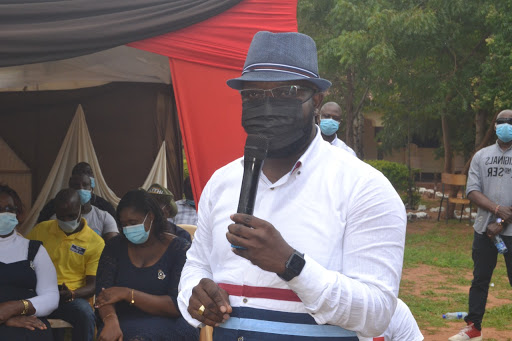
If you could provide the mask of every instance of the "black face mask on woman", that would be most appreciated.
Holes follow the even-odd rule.
[[[270,97],[266,97],[262,99],[250,101],[243,103],[242,114],[242,125],[247,133],[267,137],[270,141],[267,158],[283,158],[292,154],[305,145],[311,134],[312,129],[313,111],[305,118],[302,109],[302,102],[297,99],[281,99]]]

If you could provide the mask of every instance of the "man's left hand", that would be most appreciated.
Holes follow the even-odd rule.
[[[501,233],[503,230],[503,226],[500,224],[496,223],[492,223],[490,224],[489,224],[486,230],[486,233],[488,237],[492,239],[493,238],[497,235]]]
[[[279,274],[283,274],[285,270],[285,265],[294,250],[283,238],[280,233],[273,225],[266,221],[250,215],[238,213],[229,217],[235,222],[229,226],[226,236],[229,242],[234,245],[246,248],[244,249],[233,248],[232,251],[239,256],[247,259],[260,268],[267,271]]]

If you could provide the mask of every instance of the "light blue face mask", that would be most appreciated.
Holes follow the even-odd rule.
[[[94,189],[95,187],[95,179],[94,177],[90,177],[91,187],[92,188]]]
[[[145,229],[144,224],[148,214],[146,214],[146,216],[141,224],[132,225],[123,227],[123,231],[125,236],[131,243],[136,244],[142,244],[146,242],[149,236],[150,230],[151,232],[152,223],[151,221],[150,227],[148,231],[145,231]]]
[[[87,203],[91,200],[92,192],[89,190],[81,189],[77,191],[79,195],[82,206],[83,205]]]
[[[512,141],[512,125],[511,125],[507,123],[505,123],[497,125],[496,132],[497,135],[500,140],[506,143]]]
[[[2,213],[0,213],[0,235],[3,236],[10,234],[18,224],[18,221],[16,215],[17,214],[6,212]]]
[[[322,133],[327,136],[330,136],[336,133],[336,132],[339,128],[340,123],[339,122],[332,119],[321,119],[320,124],[320,128]]]
[[[73,232],[79,227],[81,219],[81,206],[79,212],[77,219],[76,219],[69,221],[65,221],[58,219],[57,218],[58,226],[66,233],[71,233]]]

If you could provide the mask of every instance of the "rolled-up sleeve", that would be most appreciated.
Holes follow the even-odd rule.
[[[37,279],[36,290],[37,296],[29,299],[36,311],[35,315],[39,317],[47,316],[57,308],[59,303],[59,294],[57,284],[57,277],[55,268],[45,248],[41,245],[34,259],[34,267]]]
[[[311,258],[305,255],[306,264],[300,275],[288,282],[289,287],[297,294],[317,323],[335,325],[354,331],[363,336],[379,336],[387,327],[395,309],[402,269],[406,224],[406,217],[404,205],[391,184],[380,174],[370,174],[369,178],[358,185],[359,189],[352,198],[347,220],[347,226],[343,243],[340,247],[343,259],[343,272],[328,270]]]

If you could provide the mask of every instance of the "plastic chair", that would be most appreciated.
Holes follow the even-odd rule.
[[[462,205],[460,218],[458,222],[461,222],[465,204],[466,205],[469,205],[470,209],[469,216],[469,220],[471,223],[471,201],[465,197],[465,188],[467,179],[466,175],[462,174],[458,174],[442,173],[441,179],[442,187],[442,193],[437,220],[439,221],[441,212],[442,205],[445,198],[445,185],[454,186],[458,186],[457,191],[457,196],[459,191],[463,191],[461,196],[449,197],[447,198],[445,215],[446,217],[446,222],[448,219],[448,210],[449,204]]]
[[[178,224],[176,225],[182,228],[187,231],[191,236],[192,241],[194,238],[195,231],[197,230],[197,226],[196,225],[184,224]]]

